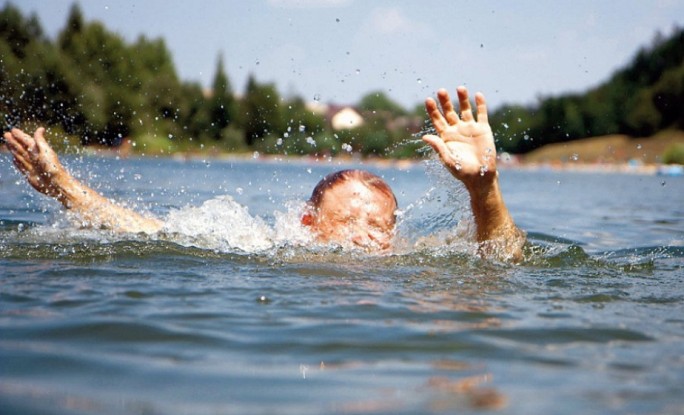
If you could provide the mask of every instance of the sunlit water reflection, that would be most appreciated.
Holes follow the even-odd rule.
[[[525,263],[514,265],[479,259],[469,241],[465,196],[433,163],[402,169],[369,167],[393,186],[402,209],[394,254],[372,255],[313,244],[298,220],[302,202],[322,175],[347,166],[338,163],[193,161],[80,158],[66,159],[71,170],[102,192],[167,220],[164,233],[150,237],[77,229],[61,218],[59,207],[21,184],[5,156],[0,163],[0,413],[293,413],[444,413],[498,410],[507,413],[682,413],[684,317],[684,179],[636,175],[503,171],[502,184],[509,208],[532,242]]]

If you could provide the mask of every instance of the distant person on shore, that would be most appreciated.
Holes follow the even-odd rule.
[[[437,152],[443,164],[452,175],[463,183],[469,194],[471,207],[476,227],[476,237],[482,255],[515,260],[521,259],[525,236],[516,226],[505,205],[499,188],[494,139],[487,115],[486,100],[480,92],[475,95],[477,114],[476,119],[465,87],[458,87],[457,92],[461,115],[456,112],[447,91],[441,88],[437,94],[439,105],[431,97],[426,100],[425,107],[438,135],[426,135],[422,138]],[[327,176],[316,185],[301,220],[320,242],[360,247],[371,252],[382,252],[390,249],[395,229],[397,201],[389,185],[376,175],[362,170],[344,170]],[[77,180],[63,167],[55,153],[44,138],[44,128],[38,128],[32,137],[15,128],[4,134],[5,143],[13,156],[13,163],[34,189],[57,200],[76,217],[82,226],[134,233],[155,233],[161,230],[164,224],[161,220],[144,216],[111,201]]]

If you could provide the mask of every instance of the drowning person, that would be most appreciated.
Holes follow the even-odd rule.
[[[526,236],[515,224],[505,204],[499,187],[494,138],[488,120],[485,96],[480,93],[475,94],[477,118],[473,112],[466,87],[460,86],[457,90],[460,112],[459,117],[447,91],[441,88],[437,94],[438,103],[432,98],[426,98],[425,107],[438,135],[427,134],[421,138],[436,151],[445,167],[455,178],[463,183],[469,195],[479,250],[482,255],[508,259],[516,261],[521,259]],[[382,252],[390,250],[396,222],[397,201],[389,185],[378,176],[364,170],[343,170],[326,176],[315,186],[301,220],[302,224],[308,227],[318,241],[362,248],[370,252]],[[130,209],[118,205],[76,179],[63,167],[54,151],[46,142],[43,127],[36,129],[33,137],[16,128],[3,134],[6,144],[13,157],[13,163],[35,190],[57,200],[67,209],[75,213],[85,226],[127,233],[155,233],[163,229],[163,222],[156,218],[146,217]]]

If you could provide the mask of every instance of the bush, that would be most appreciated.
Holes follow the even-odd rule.
[[[684,165],[684,143],[673,143],[664,151],[662,159],[664,164],[677,164]]]

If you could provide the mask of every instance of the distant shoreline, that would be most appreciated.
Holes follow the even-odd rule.
[[[212,160],[225,162],[236,161],[249,161],[267,163],[279,163],[283,162],[309,164],[368,165],[378,168],[396,168],[402,170],[413,168],[419,164],[423,163],[425,159],[364,158],[356,155],[346,155],[324,156],[262,154],[257,152],[247,153],[222,153],[178,152],[173,154],[163,155],[147,155],[133,154],[128,157],[160,157],[183,161],[193,161]],[[508,156],[504,154],[498,164],[498,168],[503,171],[510,170],[535,171],[566,171],[592,173],[615,173],[653,175],[663,174],[670,175],[680,175],[675,172],[683,166],[675,165],[670,166],[659,163],[644,163],[638,160],[602,162],[588,162],[577,160],[560,160],[528,161],[525,156]],[[95,155],[116,156],[116,151],[96,149],[86,152]],[[676,174],[667,171],[672,169]]]
[[[666,138],[659,136],[643,139],[634,139],[621,136],[607,136],[547,145],[525,155],[511,155],[501,152],[498,167],[501,171],[511,170],[536,171],[565,171],[595,173],[613,173],[678,176],[682,175],[682,165],[666,165],[657,161],[664,148],[674,142],[684,142],[684,132],[677,132],[670,133]],[[425,159],[397,159],[376,157],[366,158],[354,154],[329,156],[262,154],[256,152],[228,153],[205,151],[176,152],[165,154],[148,154],[126,151],[122,148],[82,147],[76,153],[105,157],[138,158],[165,158],[183,161],[194,161],[211,160],[228,162],[233,161],[276,162],[290,162],[306,164],[323,164],[352,165],[365,164],[380,168],[410,169],[423,162]],[[0,153],[6,153],[4,146],[0,145]]]

